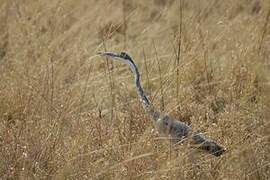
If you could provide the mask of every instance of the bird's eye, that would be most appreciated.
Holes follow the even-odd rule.
[[[122,52],[120,53],[122,57],[126,57],[127,54],[124,52]]]
[[[125,52],[121,52],[120,55],[122,58],[127,59],[131,59],[131,57]]]

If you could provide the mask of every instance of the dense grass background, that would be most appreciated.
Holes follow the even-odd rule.
[[[270,124],[270,60],[270,2],[261,0],[228,0],[224,1],[212,0],[140,0],[134,1],[90,0],[52,0],[48,1],[34,0],[0,0],[0,179],[156,179],[266,179],[270,177]],[[133,76],[125,65],[111,62],[96,56],[97,51],[127,51],[138,65],[142,76],[142,83],[148,96],[156,108],[191,125],[196,130],[204,133],[227,148],[227,153],[217,158],[189,147],[188,142],[175,147],[157,134],[149,118],[145,113],[137,97],[133,82]]]

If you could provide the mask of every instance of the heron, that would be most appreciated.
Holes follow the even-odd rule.
[[[191,127],[185,123],[170,117],[167,114],[161,113],[154,108],[145,94],[140,81],[140,74],[138,69],[136,65],[130,55],[125,52],[116,53],[112,52],[99,52],[98,55],[105,57],[109,59],[121,62],[127,64],[134,75],[134,79],[138,97],[139,97],[144,109],[150,116],[158,132],[163,135],[168,135],[171,139],[174,144],[181,143],[186,139],[190,137],[192,143],[198,145],[198,149],[199,148],[215,156],[221,156],[225,152],[225,148],[217,144],[215,141],[205,137],[202,133],[197,132],[193,132]]]

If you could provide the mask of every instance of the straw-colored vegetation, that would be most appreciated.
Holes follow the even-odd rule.
[[[0,179],[151,179],[266,179],[270,177],[270,60],[270,2],[265,0],[223,0],[149,0],[125,1],[99,0],[52,0],[48,1],[38,0],[0,0]],[[190,147],[188,142],[175,146],[157,134],[149,118],[145,113],[137,97],[133,82],[133,76],[125,65],[106,60],[94,55],[99,51],[127,51],[139,66],[145,91],[156,108],[191,125],[193,129],[204,133],[225,147],[228,151],[221,157],[212,156]]]

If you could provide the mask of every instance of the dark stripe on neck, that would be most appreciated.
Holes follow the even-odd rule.
[[[138,70],[136,66],[132,60],[130,58],[129,60],[131,63],[135,71],[134,74],[135,72],[135,80],[137,91],[137,93],[141,100],[144,106],[145,108],[146,106],[146,108],[150,106],[150,103],[148,99],[144,94],[143,88],[141,87],[140,80],[140,75]]]

